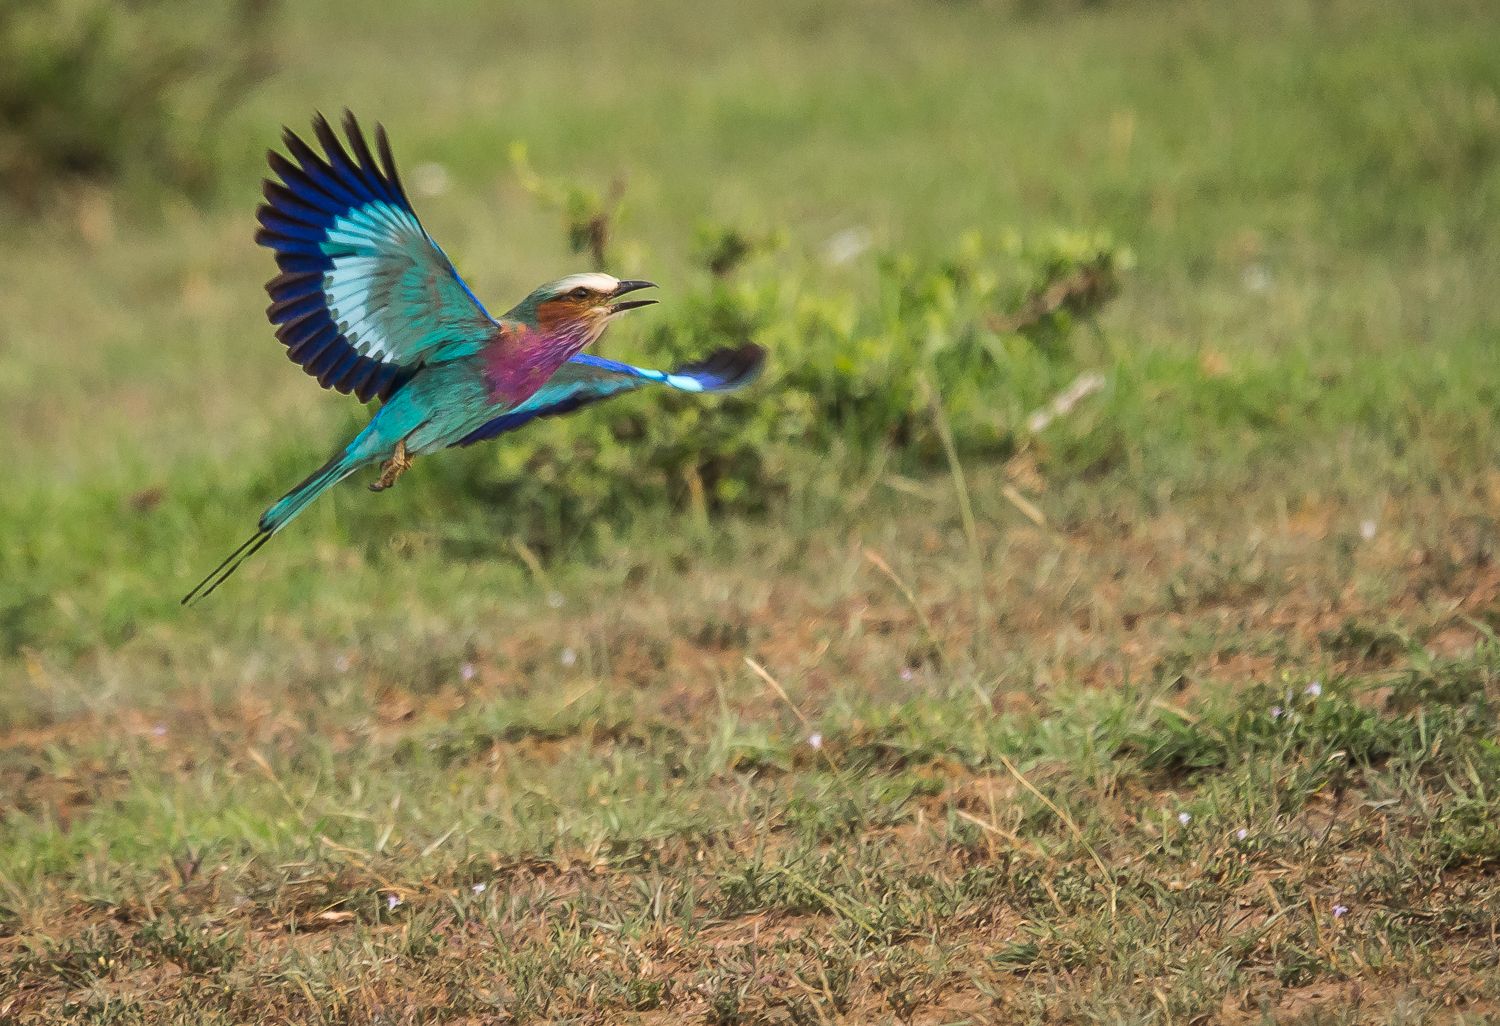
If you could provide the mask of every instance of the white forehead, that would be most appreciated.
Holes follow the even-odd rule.
[[[611,293],[618,286],[619,280],[612,276],[601,272],[586,272],[566,276],[555,283],[556,292],[560,294],[575,288],[582,287],[598,293]]]

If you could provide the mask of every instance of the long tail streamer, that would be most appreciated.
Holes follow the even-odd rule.
[[[345,450],[306,479],[266,510],[260,519],[256,533],[246,540],[180,601],[184,605],[190,605],[207,597],[235,572],[276,534],[326,490],[356,471],[363,463]]]

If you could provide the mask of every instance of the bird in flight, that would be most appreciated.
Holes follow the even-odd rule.
[[[643,368],[583,352],[618,315],[656,301],[629,297],[655,285],[596,272],[575,274],[541,286],[497,319],[488,313],[420,222],[400,181],[385,131],[376,125],[373,151],[352,114],[346,112],[343,124],[348,148],[320,114],[312,122],[322,155],[288,129],[283,138],[289,157],[271,150],[267,158],[279,181],[266,179],[256,241],[273,251],[280,271],[266,286],[272,301],[267,314],[290,358],[326,388],[383,403],[366,427],[328,462],[264,511],[253,534],[182,600],[184,605],[207,596],[326,490],[364,467],[381,466],[371,490],[391,487],[418,455],[493,438],[540,417],[561,415],[642,386],[659,385],[687,392],[724,392],[742,387],[757,377],[766,353],[754,343],[717,350],[700,361],[666,371]]]

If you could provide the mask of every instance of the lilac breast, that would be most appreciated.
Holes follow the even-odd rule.
[[[556,333],[524,330],[500,334],[484,351],[487,381],[491,398],[495,403],[510,406],[518,405],[528,399],[554,375],[559,367],[584,347],[588,340],[586,334],[567,332]]]

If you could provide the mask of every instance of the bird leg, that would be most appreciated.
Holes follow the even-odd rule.
[[[396,481],[413,463],[413,459],[408,453],[404,440],[397,442],[392,457],[382,464],[380,478],[368,486],[372,492],[382,491],[394,485]]]

